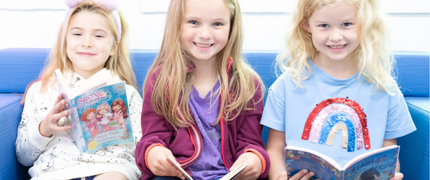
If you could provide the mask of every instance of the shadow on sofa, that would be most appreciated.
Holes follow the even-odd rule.
[[[20,101],[28,83],[37,78],[44,65],[46,59],[49,54],[49,49],[23,48],[16,49],[0,49],[0,115],[3,123],[0,127],[0,148],[2,152],[0,155],[0,180],[5,179],[29,179],[28,168],[23,166],[16,160],[15,153],[15,141],[17,134],[17,128],[21,119],[22,107]],[[429,53],[419,52],[395,52],[394,54],[397,60],[397,72],[399,85],[404,95],[414,122],[418,130],[404,137],[398,139],[398,143],[401,147],[400,156],[401,167],[406,179],[429,179]],[[278,52],[270,51],[249,51],[244,53],[244,56],[261,77],[267,89],[275,81],[276,77],[274,71],[274,60]],[[137,77],[139,90],[141,92],[142,85],[147,72],[158,52],[154,50],[132,50],[133,67]],[[263,132],[263,139],[266,143],[268,131],[266,127]]]

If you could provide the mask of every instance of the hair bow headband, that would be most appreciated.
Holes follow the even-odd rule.
[[[121,38],[122,28],[119,14],[117,10],[117,9],[119,5],[116,0],[94,0],[93,3],[94,1],[97,5],[105,7],[105,8],[111,12],[111,15],[116,25],[116,26],[118,33],[118,40],[122,39]],[[69,11],[79,3],[83,1],[81,0],[65,0],[65,3],[68,8],[69,6],[68,12],[66,13],[66,17],[69,13]]]

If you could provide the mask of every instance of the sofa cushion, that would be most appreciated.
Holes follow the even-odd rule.
[[[394,69],[395,74],[397,74],[399,87],[405,97],[429,97],[429,52],[410,52],[398,51],[394,53],[397,64],[397,68]]]
[[[429,113],[429,98],[427,97],[418,98],[414,97],[405,97],[411,115],[417,129],[418,130],[414,132],[398,139],[398,144],[401,146],[400,151],[400,157],[401,171],[404,175],[406,179],[429,179]]]
[[[13,48],[9,49],[1,49],[0,52],[0,82],[0,93],[23,93],[27,84],[36,79],[41,71],[50,51],[48,48]],[[419,97],[429,97],[429,53],[423,52],[407,52],[397,51],[393,53],[397,61],[397,67],[395,71],[398,77],[399,86],[406,98],[412,96]],[[261,77],[267,89],[277,77],[274,72],[276,55],[280,52],[274,51],[244,51],[244,57]],[[138,88],[141,92],[144,79],[149,68],[157,55],[158,50],[136,50],[131,50],[131,56],[134,61],[133,68],[138,80]]]
[[[43,65],[49,54],[49,49],[39,48],[18,48],[16,49],[4,49],[0,50],[0,89],[0,93],[18,93],[22,94],[25,90],[27,85],[34,80],[38,78],[39,73],[43,70]]]
[[[132,50],[131,52],[132,66],[136,76],[137,80],[138,91],[142,94],[144,80],[148,71],[156,57],[158,53],[158,51],[154,50]]]
[[[28,168],[23,166],[16,160],[15,153],[15,143],[17,135],[17,131],[18,125],[20,121],[22,110],[22,106],[20,103],[22,96],[14,94],[8,94],[0,93],[0,116],[2,119],[2,124],[0,127],[0,136],[2,139],[0,145],[1,152],[0,155],[1,162],[0,165],[0,179],[29,179],[30,177],[28,173],[22,173],[28,171]]]

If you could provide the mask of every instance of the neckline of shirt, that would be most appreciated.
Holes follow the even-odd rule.
[[[348,78],[344,79],[339,79],[334,77],[323,70],[314,64],[311,59],[308,59],[308,63],[309,63],[312,70],[316,73],[320,74],[322,76],[318,76],[321,78],[326,81],[330,83],[337,84],[342,84],[344,85],[352,83],[357,81],[358,79],[358,74],[360,73],[356,72],[355,74]]]
[[[195,88],[193,85],[190,93],[191,97],[192,95],[196,101],[200,102],[204,102],[210,100],[212,94],[218,90],[220,86],[220,81],[217,81],[217,82],[212,89],[212,90],[207,93],[204,98],[200,97],[199,92]]]

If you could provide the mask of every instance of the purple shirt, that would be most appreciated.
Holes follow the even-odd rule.
[[[190,165],[190,171],[191,169],[193,179],[200,179],[204,180],[211,179],[217,179],[222,177],[229,172],[226,168],[222,160],[221,151],[221,132],[219,123],[215,124],[218,114],[219,110],[219,101],[218,96],[212,92],[216,92],[219,88],[220,84],[218,80],[211,92],[210,92],[203,98],[199,97],[199,92],[193,87],[190,94],[189,105],[201,134],[203,141],[203,148],[202,153],[198,159],[194,163]]]

